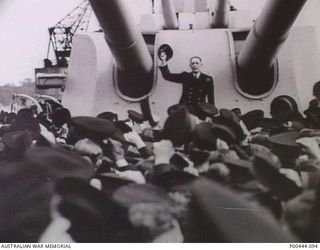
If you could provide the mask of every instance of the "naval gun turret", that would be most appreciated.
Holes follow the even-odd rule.
[[[169,29],[178,29],[179,26],[175,8],[174,4],[172,0],[162,0],[161,2],[163,10],[164,26],[164,28]]]
[[[116,62],[118,82],[118,86],[123,94],[129,97],[136,98],[140,98],[150,92],[152,88],[152,82],[153,62],[146,44],[143,39],[142,35],[138,28],[132,21],[131,14],[125,0],[111,0],[107,1],[95,0],[90,0],[91,5],[95,13],[104,32],[105,39]]]
[[[215,0],[213,5],[198,5],[206,1],[197,1],[197,8],[183,11],[177,3],[184,1],[162,0],[163,11],[156,13],[150,12],[141,17],[140,28],[133,20],[126,0],[89,0],[104,32],[105,33],[83,33],[75,36],[70,61],[65,91],[62,102],[75,115],[94,115],[106,111],[117,112],[121,118],[127,116],[127,109],[142,112],[146,119],[152,120],[156,115],[165,121],[168,107],[179,102],[181,94],[181,85],[164,80],[159,70],[158,49],[163,45],[169,45],[173,54],[168,64],[171,71],[178,73],[189,70],[189,58],[198,55],[203,61],[202,71],[214,78],[215,103],[218,108],[230,108],[241,107],[243,112],[255,109],[262,109],[268,114],[271,101],[279,95],[288,95],[294,98],[301,110],[306,108],[312,94],[312,84],[320,78],[320,74],[317,69],[320,65],[320,55],[313,28],[307,27],[297,27],[291,28],[306,0],[268,0],[265,7],[251,29],[243,16],[238,19],[236,10],[231,14],[227,8],[227,1]],[[306,88],[310,88],[310,94],[306,92]]]
[[[276,59],[282,46],[288,38],[290,29],[307,0],[294,0],[290,1],[286,0],[270,0],[266,6],[263,9],[259,17],[255,22],[242,48],[238,58],[238,77],[240,89],[249,94],[255,96],[263,95],[272,90],[275,84],[274,75]]]

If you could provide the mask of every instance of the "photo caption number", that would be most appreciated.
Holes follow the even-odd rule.
[[[298,244],[290,244],[289,247],[290,248],[302,249],[303,248],[315,249],[318,248],[318,244],[313,243],[309,244],[301,243],[302,244],[296,243]]]

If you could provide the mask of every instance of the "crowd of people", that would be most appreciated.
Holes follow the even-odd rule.
[[[213,104],[200,103],[191,107],[187,105],[176,105],[168,110],[168,117],[162,128],[150,126],[142,114],[128,109],[128,119],[119,120],[117,114],[107,111],[94,117],[84,116],[73,116],[63,105],[55,105],[50,113],[37,113],[31,108],[22,108],[16,113],[1,112],[0,175],[0,214],[2,221],[0,228],[0,242],[239,242],[317,242],[320,238],[320,124],[319,105],[320,82],[314,88],[315,100],[310,101],[310,107],[301,115],[294,99],[288,96],[279,96],[271,102],[271,118],[261,110],[253,110],[244,114],[239,108],[218,110]]]

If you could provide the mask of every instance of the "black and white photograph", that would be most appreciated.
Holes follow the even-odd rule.
[[[302,248],[317,249],[320,238],[320,0],[0,0],[0,248],[72,248],[73,243],[157,243],[215,243],[272,243],[286,243],[285,248]]]

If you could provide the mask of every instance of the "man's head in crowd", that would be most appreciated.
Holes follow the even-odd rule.
[[[316,99],[320,100],[320,81],[319,81],[315,83],[313,87],[313,94],[316,98]]]

